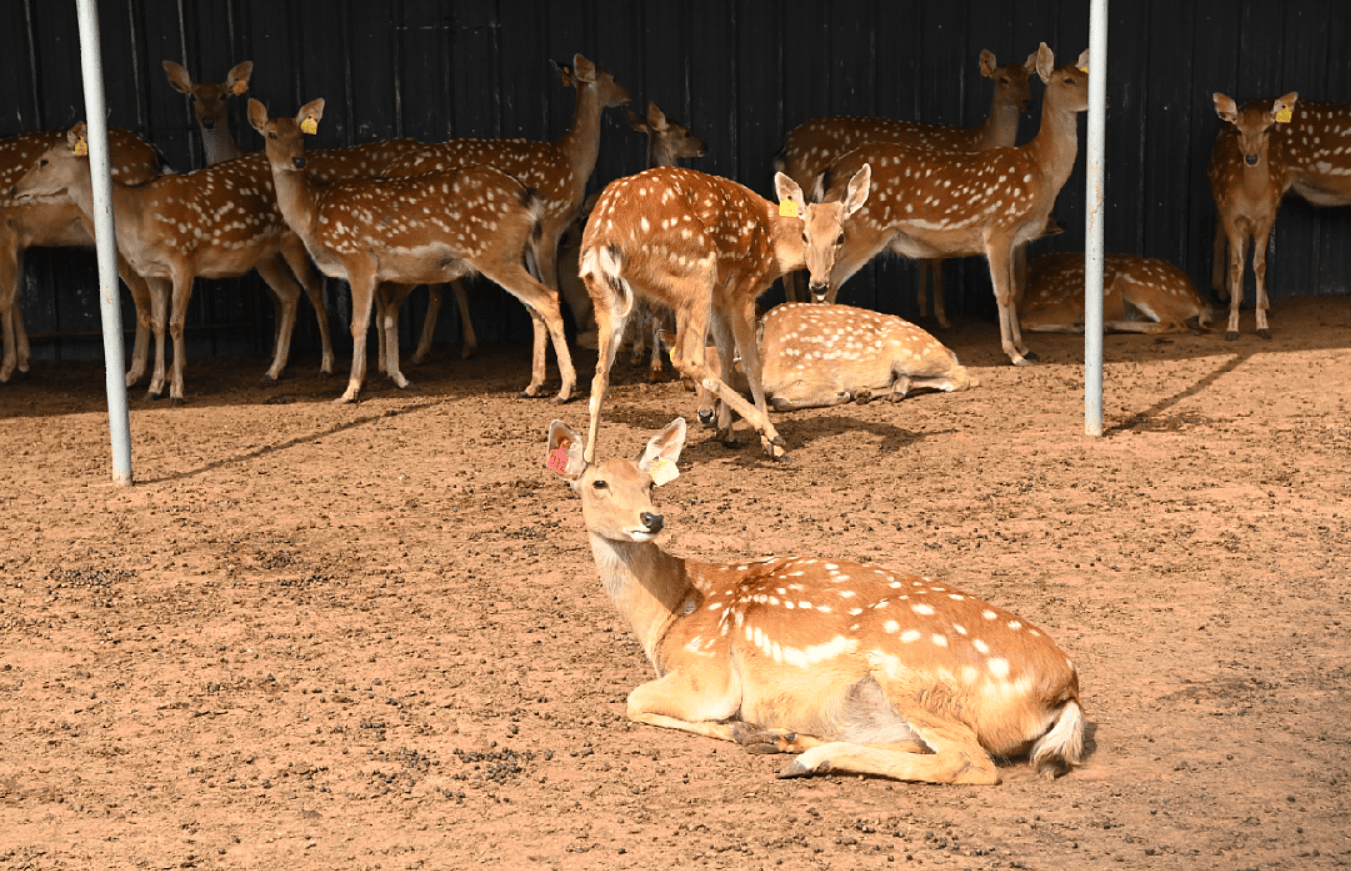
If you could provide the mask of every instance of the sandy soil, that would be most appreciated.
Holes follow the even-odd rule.
[[[1108,337],[1105,437],[1083,436],[1081,339],[1032,336],[1043,363],[1023,371],[1002,364],[994,325],[966,320],[940,335],[984,381],[976,390],[777,416],[793,460],[775,465],[749,446],[729,451],[696,427],[676,481],[661,492],[673,552],[717,561],[789,551],[870,560],[933,576],[1022,614],[1050,632],[1080,667],[1091,730],[1086,765],[1049,784],[1013,761],[999,787],[940,787],[846,777],[776,780],[783,757],[749,756],[733,745],[627,722],[623,700],[650,670],[597,582],[575,497],[545,468],[545,427],[555,415],[584,426],[587,407],[513,398],[529,379],[526,348],[487,348],[469,362],[441,347],[404,392],[376,379],[359,405],[331,406],[345,379],[319,379],[316,359],[296,359],[282,383],[262,386],[263,359],[191,360],[185,408],[132,399],[135,487],[112,486],[101,367],[36,364],[32,379],[0,389],[0,869],[236,868],[241,869],[594,868],[1309,869],[1351,864],[1348,601],[1351,572],[1351,297],[1277,301],[1271,342],[1244,336]],[[648,386],[629,368],[614,387],[600,453],[625,455],[693,402],[677,381]],[[578,354],[584,386],[595,360]]]

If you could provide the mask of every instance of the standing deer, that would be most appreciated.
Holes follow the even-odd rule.
[[[846,217],[854,213],[867,197],[868,169],[859,172],[841,201],[806,205],[800,187],[781,172],[776,177],[779,207],[731,180],[677,167],[658,167],[608,184],[586,226],[581,249],[581,275],[593,300],[598,330],[598,359],[590,400],[590,424],[584,457],[593,461],[599,421],[618,342],[639,293],[670,308],[676,316],[676,339],[670,351],[674,368],[722,401],[718,416],[718,438],[731,444],[733,410],[758,431],[763,446],[772,457],[784,456],[784,444],[768,417],[755,338],[754,300],[785,272],[803,266],[806,247],[823,234],[835,240]],[[754,400],[753,407],[707,368],[705,343],[710,331],[720,352],[723,372],[732,372],[733,346],[739,352]]]
[[[994,87],[989,113],[985,121],[976,127],[944,126],[885,118],[850,116],[828,116],[812,119],[789,132],[775,160],[775,169],[786,173],[806,191],[814,191],[814,199],[821,198],[814,186],[834,161],[852,149],[869,142],[889,142],[932,151],[975,152],[1016,145],[1019,117],[1030,110],[1029,76],[1035,71],[1036,54],[1029,55],[1024,63],[998,65],[994,53],[983,49],[979,58],[981,76],[993,79]],[[920,317],[927,313],[927,274],[932,276],[934,313],[940,325],[948,328],[942,285],[942,259],[921,260],[916,298]],[[784,277],[788,301],[809,301],[799,272]]]
[[[1016,366],[1035,359],[1022,341],[1016,309],[1015,251],[1046,232],[1056,197],[1073,169],[1077,151],[1077,114],[1086,110],[1089,53],[1085,50],[1073,66],[1054,67],[1054,53],[1042,42],[1037,55],[1036,70],[1046,86],[1040,130],[1034,139],[1018,148],[997,148],[978,153],[930,152],[889,143],[871,143],[850,151],[829,167],[827,201],[842,199],[860,167],[872,166],[874,187],[865,207],[851,217],[838,239],[819,236],[807,256],[813,295],[826,296],[880,252],[888,250],[914,258],[986,255],[999,312],[1002,349]]]
[[[32,247],[91,246],[95,241],[82,222],[80,209],[65,191],[16,201],[11,194],[15,185],[48,149],[66,139],[66,129],[21,134],[0,139],[0,341],[3,345],[3,358],[0,362],[0,385],[29,373],[31,352],[19,299],[25,249]],[[111,177],[128,184],[140,184],[169,170],[157,148],[125,129],[110,126],[108,133]],[[151,330],[151,292],[145,281],[118,256],[119,273],[130,291],[136,308],[137,322],[131,365],[126,377],[128,386],[140,380],[146,370]]]
[[[507,173],[486,165],[430,172],[409,178],[353,179],[323,186],[309,177],[302,134],[316,131],[325,101],[319,98],[303,106],[294,118],[269,119],[264,104],[252,99],[247,110],[250,123],[263,135],[282,214],[325,274],[349,281],[352,294],[353,361],[348,386],[337,402],[356,401],[366,375],[365,337],[379,284],[394,283],[392,302],[379,328],[386,332],[386,372],[398,387],[408,384],[398,369],[398,325],[389,314],[414,285],[449,281],[478,271],[525,303],[536,326],[532,379],[523,396],[537,396],[545,379],[544,331],[552,338],[563,382],[557,400],[569,400],[577,381],[565,339],[556,292],[534,279],[524,266],[531,240],[538,238],[541,209],[536,195]]]
[[[243,156],[246,152],[236,144],[230,132],[227,110],[228,97],[241,95],[247,92],[253,65],[251,61],[241,62],[229,70],[223,82],[194,82],[186,68],[166,59],[162,64],[171,86],[176,90],[192,98],[192,107],[200,129],[206,163],[208,166]]]
[[[1104,328],[1109,331],[1153,334],[1183,332],[1195,326],[1202,329],[1213,320],[1213,313],[1197,291],[1189,276],[1180,268],[1165,260],[1120,254],[1106,254],[1104,266]],[[1085,315],[1085,263],[1083,254],[1063,252],[1044,255],[1032,260],[1018,306],[1019,318],[1023,331],[1083,334]]]
[[[602,583],[630,627],[658,676],[629,693],[626,710],[630,720],[737,743],[754,753],[800,754],[778,772],[780,777],[846,772],[937,783],[996,784],[1001,778],[992,756],[1028,756],[1041,777],[1054,777],[1080,763],[1084,725],[1076,668],[1049,636],[1026,620],[943,583],[870,564],[812,558],[752,558],[728,564],[697,563],[666,552],[655,541],[665,522],[652,500],[652,488],[674,478],[687,427],[679,418],[649,440],[638,461],[614,460],[595,465],[583,459],[579,437],[559,420],[548,430],[549,468],[564,477],[581,498],[583,518]]]
[[[1212,150],[1208,175],[1217,207],[1218,220],[1228,245],[1228,286],[1230,309],[1226,339],[1232,342],[1239,337],[1240,306],[1244,295],[1243,278],[1249,239],[1253,244],[1253,270],[1256,281],[1256,323],[1258,336],[1269,340],[1271,336],[1267,319],[1269,305],[1265,279],[1267,244],[1283,194],[1289,185],[1283,149],[1271,136],[1272,127],[1293,110],[1299,96],[1294,91],[1273,101],[1261,100],[1248,103],[1240,110],[1232,98],[1217,92],[1213,97],[1218,116],[1230,126],[1223,130]]]
[[[560,288],[558,277],[558,248],[560,236],[579,218],[586,195],[586,188],[599,156],[601,115],[604,109],[628,103],[632,96],[609,73],[578,53],[571,67],[553,61],[565,87],[575,87],[577,92],[572,126],[561,139],[551,142],[522,139],[455,139],[433,144],[394,163],[388,170],[389,176],[406,176],[485,163],[507,172],[539,192],[543,206],[540,237],[536,245],[536,261],[541,282],[557,292]],[[415,359],[421,359],[428,351],[440,303],[440,288],[434,288]],[[539,347],[544,339],[537,322],[535,342]]]
[[[114,179],[112,189],[117,247],[132,269],[151,284],[154,311],[151,319],[161,348],[166,319],[175,349],[169,394],[174,405],[183,404],[186,355],[184,325],[195,278],[235,277],[256,269],[284,305],[273,361],[264,378],[279,379],[288,359],[289,344],[301,290],[286,265],[306,258],[295,236],[287,231],[269,184],[261,184],[248,162],[264,160],[260,154],[179,175],[163,175],[136,186]],[[16,198],[67,193],[78,206],[87,232],[93,234],[92,184],[83,122],[70,129],[65,141],[51,147],[14,188]],[[163,353],[157,353],[148,395],[152,400],[163,396],[166,373]],[[331,349],[324,362],[331,371]],[[321,318],[327,348],[326,321]]]

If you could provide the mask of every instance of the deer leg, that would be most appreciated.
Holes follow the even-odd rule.
[[[795,302],[804,302],[809,301],[806,283],[805,270],[795,270],[781,276],[784,288],[785,301],[790,303]]]
[[[1256,318],[1257,334],[1260,338],[1269,340],[1271,336],[1267,316],[1269,305],[1265,280],[1266,270],[1266,253],[1273,222],[1267,220],[1258,229],[1253,242],[1253,269],[1256,281]]]
[[[460,316],[462,339],[461,359],[467,359],[473,355],[477,346],[476,334],[472,322],[467,291],[463,279],[456,279],[451,284],[455,295]]]
[[[321,373],[327,375],[333,372],[335,360],[329,326],[328,313],[324,296],[323,282],[314,272],[307,252],[301,240],[293,234],[289,234],[282,242],[281,253],[294,276],[299,282],[315,310],[318,328],[320,333],[322,353],[321,360]]]
[[[1247,254],[1248,233],[1244,232],[1233,232],[1228,235],[1229,259],[1228,277],[1230,312],[1225,341],[1236,341],[1239,336],[1239,327],[1240,309],[1244,294],[1243,283],[1243,275]]]
[[[631,692],[627,700],[627,716],[633,721],[687,732],[726,741],[735,741],[741,724],[729,721],[739,707],[740,698],[726,672],[719,675],[710,671],[696,680],[677,670],[660,678],[640,685]]]
[[[173,343],[174,354],[170,384],[170,398],[172,406],[180,406],[184,404],[184,386],[186,358],[185,324],[187,311],[193,289],[194,276],[181,269],[175,269],[172,283],[172,302],[170,310],[169,330]]]
[[[545,379],[545,342],[546,332],[554,347],[563,384],[555,398],[558,403],[569,402],[576,387],[576,375],[566,340],[557,292],[534,278],[520,262],[503,265],[497,264],[479,268],[483,275],[496,282],[522,302],[531,312],[534,330],[534,355],[531,384],[519,396],[536,398]]]
[[[404,301],[416,285],[384,283],[379,293],[380,305],[377,314],[377,330],[383,335],[383,358],[381,363],[385,372],[394,384],[401,389],[410,385],[400,370],[399,335],[399,311]]]
[[[987,244],[987,258],[999,312],[1002,348],[1014,365],[1026,365],[1036,357],[1028,352],[1022,342],[1013,299],[1012,252],[1007,245]]]
[[[172,292],[172,282],[163,278],[146,279],[149,286],[151,299],[151,326],[156,345],[155,361],[147,394],[147,399],[158,400],[164,396],[164,385],[166,380],[167,352],[165,335]]]
[[[1226,267],[1227,263],[1226,251],[1228,238],[1222,215],[1217,212],[1214,224],[1213,251],[1211,284],[1213,291],[1219,299],[1224,300],[1228,298],[1229,288],[1226,281],[1227,273]]]
[[[275,381],[279,379],[288,361],[290,344],[298,310],[299,301],[302,291],[282,257],[274,255],[257,264],[255,269],[271,289],[279,303],[279,315],[276,325],[273,362],[263,377],[265,381]]]
[[[933,308],[935,317],[941,327],[947,328],[951,325],[946,316],[942,273],[943,258],[931,260],[931,275],[933,295]]]
[[[410,365],[416,366],[422,363],[430,351],[443,299],[444,283],[428,284],[428,305],[425,315],[418,343],[410,359]]]
[[[377,292],[377,283],[373,269],[363,264],[364,268],[354,274],[354,270],[348,270],[352,299],[351,332],[353,343],[353,354],[348,386],[342,395],[336,399],[335,404],[357,401],[366,373],[366,345],[371,313]]]
[[[125,386],[132,387],[144,377],[147,369],[150,337],[152,329],[152,292],[146,280],[133,271],[119,254],[118,262],[119,274],[131,294],[136,315],[136,327],[131,362],[125,378]]]
[[[22,266],[16,240],[6,239],[5,251],[0,252],[0,342],[3,342],[3,359],[0,363],[0,383],[7,383],[15,371],[18,358],[15,316],[19,308],[19,284]]]
[[[618,338],[624,330],[627,314],[621,316],[609,302],[609,290],[603,278],[596,278],[589,274],[583,278],[595,303],[594,310],[597,327],[598,358],[592,382],[589,409],[590,418],[587,442],[584,451],[584,459],[587,464],[593,463],[599,422],[610,374],[619,345]]]

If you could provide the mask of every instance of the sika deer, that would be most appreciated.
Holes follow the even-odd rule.
[[[934,151],[976,152],[1015,145],[1020,114],[1027,113],[1030,107],[1029,77],[1035,70],[1036,54],[1029,55],[1024,63],[998,66],[994,53],[982,49],[980,60],[980,75],[993,79],[994,87],[988,119],[977,127],[942,126],[885,118],[849,116],[829,116],[812,119],[789,132],[775,160],[775,169],[784,172],[817,200],[822,193],[815,190],[816,183],[834,161],[852,149],[869,142],[889,142]],[[926,273],[932,276],[935,317],[943,327],[948,327],[942,287],[942,259],[920,261],[917,295],[919,316],[927,315]],[[788,301],[810,301],[798,272],[784,277]]]
[[[67,130],[20,134],[0,139],[0,340],[3,344],[3,359],[0,363],[0,385],[15,377],[26,377],[30,369],[30,346],[24,325],[19,296],[25,249],[32,247],[93,246],[94,240],[82,223],[80,210],[66,193],[12,200],[12,188],[48,149],[65,140]],[[128,184],[140,184],[169,170],[157,148],[123,128],[108,128],[111,177]],[[144,281],[118,256],[119,273],[131,292],[138,316],[131,366],[126,377],[128,386],[137,382],[144,374],[147,364],[151,326],[151,291]]]
[[[1169,261],[1121,254],[1106,254],[1104,268],[1104,328],[1109,331],[1153,334],[1183,332],[1195,327],[1203,328],[1213,320],[1213,314],[1185,272]],[[1085,318],[1085,265],[1083,253],[1044,254],[1031,262],[1018,310],[1022,329],[1026,331],[1083,334]]]
[[[253,66],[251,61],[241,62],[229,70],[223,83],[207,82],[194,83],[186,69],[177,63],[165,59],[162,64],[171,86],[176,90],[192,98],[192,108],[200,128],[206,163],[208,166],[240,157],[247,153],[235,143],[230,132],[227,111],[227,98],[247,93]]]
[[[256,269],[284,305],[272,364],[264,378],[279,379],[288,359],[290,339],[301,290],[285,265],[305,259],[297,239],[287,231],[270,189],[247,164],[263,159],[258,154],[181,175],[164,175],[134,187],[114,179],[112,190],[118,249],[131,267],[151,284],[154,310],[152,321],[161,347],[166,314],[175,351],[169,392],[174,406],[183,404],[186,355],[183,327],[195,277],[234,277]],[[79,207],[86,230],[92,235],[92,187],[83,122],[70,129],[66,141],[52,147],[14,188],[15,196],[41,196],[66,192]],[[148,395],[152,400],[163,395],[166,373],[163,353],[158,353]],[[320,319],[327,348],[326,322]],[[331,368],[331,355],[324,362]]]
[[[1230,308],[1226,340],[1233,341],[1239,337],[1239,312],[1244,293],[1243,278],[1249,238],[1253,243],[1253,270],[1256,280],[1256,321],[1258,337],[1271,339],[1267,318],[1269,305],[1265,279],[1267,244],[1283,194],[1290,184],[1282,147],[1271,136],[1272,127],[1283,117],[1288,118],[1298,99],[1297,93],[1292,92],[1273,101],[1261,100],[1248,103],[1240,111],[1232,98],[1220,93],[1213,94],[1217,115],[1231,126],[1224,129],[1213,147],[1208,174],[1217,207],[1218,223],[1223,229],[1229,250],[1228,289]]]
[[[807,205],[797,184],[780,172],[775,179],[781,206],[776,206],[734,181],[678,167],[658,167],[608,184],[586,227],[581,252],[581,274],[595,305],[599,350],[590,403],[590,426],[585,451],[587,462],[593,461],[599,420],[619,337],[633,310],[636,292],[670,307],[676,316],[676,339],[670,355],[676,370],[723,401],[719,410],[718,435],[726,443],[732,440],[732,410],[756,428],[769,455],[783,457],[783,443],[768,417],[755,338],[754,301],[784,272],[801,267],[813,234],[824,234],[833,240],[840,232],[841,222],[861,206],[867,195],[867,168],[851,184],[842,202]],[[705,344],[710,328],[722,358],[722,372],[732,371],[734,338],[754,399],[753,407],[707,369]]]
[[[1019,617],[935,580],[850,561],[792,557],[745,560],[729,564],[696,563],[665,552],[655,541],[665,519],[652,502],[652,487],[673,479],[685,436],[685,420],[677,419],[648,442],[638,461],[613,460],[597,465],[583,460],[580,437],[559,420],[548,428],[549,468],[564,477],[581,498],[583,517],[602,582],[655,669],[657,678],[631,691],[626,712],[633,721],[739,743],[750,752],[800,754],[778,772],[780,777],[842,772],[939,783],[996,784],[1001,779],[993,756],[1027,756],[1043,778],[1062,774],[1081,761],[1084,722],[1077,671],[1064,653],[1044,632]]]
[[[1077,114],[1087,109],[1088,51],[1083,52],[1074,66],[1054,67],[1054,55],[1043,42],[1037,54],[1036,71],[1046,86],[1040,131],[1031,142],[1016,148],[995,148],[981,153],[929,152],[888,143],[867,143],[843,156],[829,167],[827,202],[843,198],[855,174],[867,165],[873,169],[873,191],[864,207],[849,219],[840,238],[817,236],[818,243],[808,255],[813,295],[826,296],[883,250],[923,258],[984,254],[989,261],[992,284],[999,309],[1002,348],[1016,366],[1034,359],[1021,339],[1016,308],[1015,251],[1046,232],[1056,197],[1073,169],[1077,148]]]
[[[354,179],[322,186],[308,176],[302,133],[316,131],[323,112],[323,98],[304,105],[294,118],[269,119],[265,107],[257,100],[249,101],[249,122],[264,136],[281,212],[325,274],[348,280],[352,294],[353,361],[349,383],[339,402],[356,401],[366,375],[365,336],[380,283],[398,284],[381,319],[387,342],[386,372],[400,388],[408,384],[398,369],[398,332],[392,314],[412,286],[448,281],[480,271],[525,303],[536,325],[532,379],[523,396],[536,396],[545,378],[544,330],[552,337],[563,381],[557,400],[567,401],[575,388],[575,376],[564,335],[557,294],[532,277],[523,264],[532,238],[538,238],[540,209],[536,195],[513,177],[488,165],[437,171],[406,178]]]

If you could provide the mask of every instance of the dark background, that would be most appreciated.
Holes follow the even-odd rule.
[[[663,3],[422,0],[291,2],[284,0],[103,0],[100,10],[109,120],[151,139],[180,171],[201,165],[200,146],[188,99],[169,87],[160,65],[166,58],[184,64],[196,80],[218,80],[239,60],[255,61],[250,93],[281,115],[320,95],[329,101],[315,147],[338,147],[397,135],[434,141],[454,136],[559,138],[569,127],[575,99],[546,61],[583,54],[609,70],[634,94],[636,110],[653,99],[711,146],[692,167],[736,179],[767,196],[772,192],[772,159],[787,130],[817,114],[883,114],[945,124],[978,125],[988,109],[992,85],[978,71],[978,52],[988,47],[1003,63],[1023,59],[1043,40],[1068,64],[1089,44],[1087,0],[916,0],[845,0],[823,4],[681,0]],[[1106,239],[1108,250],[1166,258],[1180,264],[1207,293],[1214,207],[1204,170],[1219,124],[1210,95],[1218,89],[1243,102],[1296,90],[1307,99],[1351,104],[1351,12],[1342,0],[1275,3],[1265,0],[1119,0],[1110,4]],[[7,98],[0,135],[65,126],[84,118],[74,0],[8,0],[0,5],[0,78]],[[96,276],[92,253],[32,251],[21,297],[37,360],[99,358]],[[1293,198],[1285,202],[1272,241],[1269,281],[1272,297],[1344,293],[1351,273],[1351,210],[1316,210]],[[268,354],[273,314],[260,279],[198,282],[189,324],[191,354]],[[846,285],[839,300],[913,317],[915,269],[902,260],[872,265]],[[530,323],[520,304],[482,281],[475,286],[474,317],[481,341],[527,343]],[[594,188],[643,168],[645,142],[615,109],[606,112]],[[984,260],[973,258],[947,264],[949,311],[994,320],[994,305]],[[1085,121],[1080,122],[1080,158],[1055,210],[1068,231],[1032,250],[1083,250]],[[347,290],[330,279],[328,292],[340,354],[346,340]],[[295,347],[301,356],[318,352],[312,312],[303,302]],[[234,137],[246,149],[262,148],[238,100],[231,110]],[[419,291],[404,308],[404,331],[411,342],[427,297]],[[1033,80],[1033,115],[1024,117],[1018,142],[1030,140],[1039,126],[1041,84]],[[445,307],[437,339],[458,342],[454,305]]]

